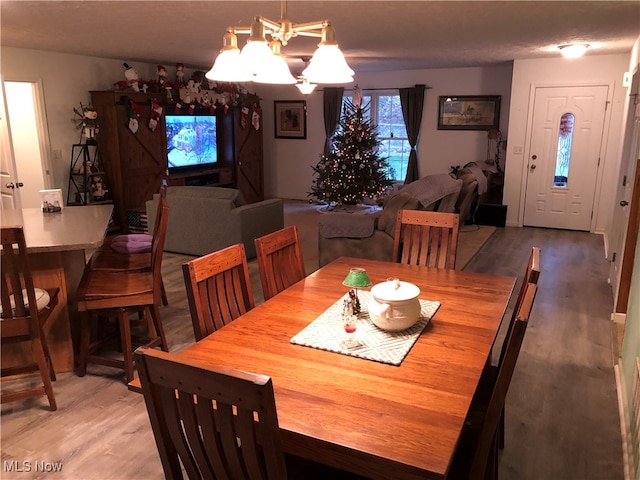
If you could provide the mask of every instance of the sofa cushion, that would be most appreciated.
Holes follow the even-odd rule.
[[[419,200],[403,190],[398,193],[389,199],[384,208],[382,213],[378,219],[378,224],[377,228],[384,231],[388,234],[392,236],[395,234],[395,227],[397,216],[397,212],[402,209],[407,209],[414,210],[419,208],[420,204]]]

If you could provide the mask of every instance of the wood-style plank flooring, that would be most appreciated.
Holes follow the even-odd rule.
[[[542,272],[537,299],[507,402],[506,419],[506,447],[501,457],[500,474],[501,479],[563,480],[602,479],[617,480],[623,478],[621,443],[613,366],[611,330],[609,315],[612,310],[612,293],[607,281],[608,269],[601,236],[587,233],[527,228],[504,228],[497,231],[465,268],[471,270],[518,276],[522,275],[531,246],[542,248]],[[1,405],[1,455],[3,464],[0,476],[4,479],[44,478],[69,479],[160,479],[163,475],[142,397],[127,390],[121,373],[104,367],[90,366],[87,376],[80,378],[71,373],[60,374],[54,385],[59,409],[50,413],[45,398]],[[180,265],[191,257],[167,253],[162,264],[170,305],[161,310],[172,352],[177,351],[194,342]],[[306,229],[301,233],[306,263],[312,269],[317,250],[316,233]],[[61,463],[61,471],[57,473],[36,472],[36,462]],[[255,297],[260,300],[261,292],[254,264],[252,272]],[[285,221],[304,224],[303,214]]]

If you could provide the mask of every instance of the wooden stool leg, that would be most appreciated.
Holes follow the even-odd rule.
[[[82,315],[81,322],[81,326],[80,341],[78,361],[78,376],[82,377],[85,376],[87,367],[87,358],[89,354],[91,331],[90,313],[86,312]]]
[[[39,338],[34,338],[31,342],[33,356],[38,366],[40,375],[42,380],[45,392],[49,402],[51,411],[57,410],[57,406],[50,376],[50,371],[48,367],[41,341]]]
[[[121,343],[124,359],[124,368],[126,380],[126,384],[132,381],[134,377],[133,372],[133,356],[131,336],[131,329],[129,313],[126,309],[121,309],[118,314],[121,338]]]
[[[47,365],[50,378],[52,381],[56,381],[56,376],[55,371],[51,357],[48,347],[47,341],[43,331],[41,329],[40,334],[42,347]]]

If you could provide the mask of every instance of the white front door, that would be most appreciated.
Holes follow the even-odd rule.
[[[524,217],[524,225],[552,228],[589,231],[591,224],[608,92],[608,86],[586,86],[582,87],[537,87],[535,94],[531,139],[529,145]],[[566,163],[562,169],[558,167],[559,148],[564,151]],[[570,142],[568,149],[566,141],[568,134]]]
[[[24,82],[4,81],[5,100],[10,122],[12,147],[15,160],[15,166],[17,175],[15,184],[19,193],[22,208],[39,208],[41,204],[40,190],[48,188],[45,179],[45,173],[43,153],[41,148],[44,143],[41,125],[42,119],[38,118],[36,104],[39,100],[36,94],[37,85],[33,82]]]
[[[7,209],[20,208],[20,200],[19,189],[16,187],[17,179],[15,167],[8,112],[4,99],[5,99],[4,83],[0,77],[0,115],[1,115],[0,122],[0,209]]]

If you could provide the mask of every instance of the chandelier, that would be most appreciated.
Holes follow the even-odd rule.
[[[281,46],[286,46],[291,38],[298,36],[320,37],[321,41],[301,76],[298,85],[323,84],[339,84],[353,81],[354,72],[348,65],[336,41],[335,30],[328,20],[296,24],[287,19],[286,0],[281,1],[281,18],[279,23],[257,15],[250,27],[228,27],[223,37],[223,46],[212,67],[205,75],[210,80],[226,82],[244,82],[251,81],[270,84],[296,84],[298,80],[292,75],[281,51]],[[246,44],[240,51],[236,34],[250,34]],[[267,33],[270,37],[270,43],[266,38]]]

